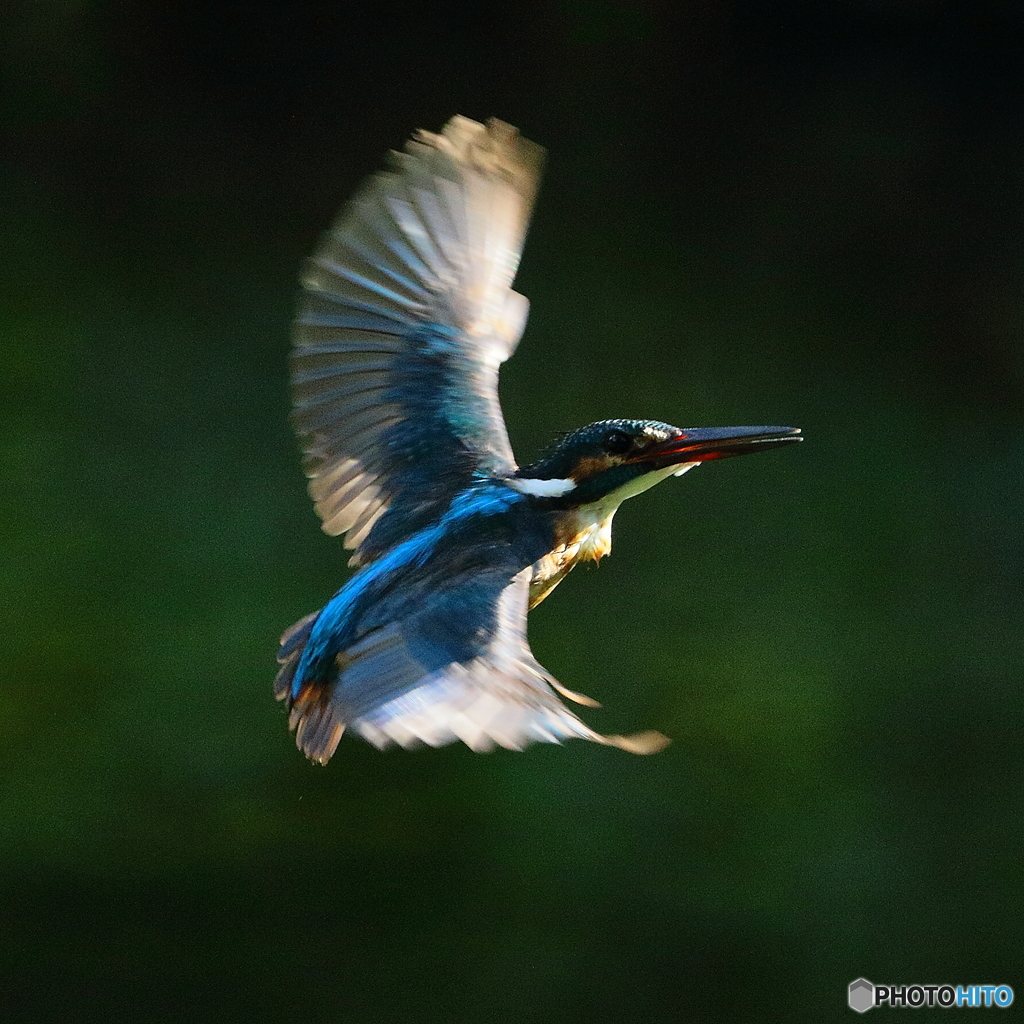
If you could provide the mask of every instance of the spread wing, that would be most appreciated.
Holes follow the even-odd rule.
[[[392,168],[370,178],[324,237],[304,273],[292,355],[293,423],[304,442],[309,489],[327,534],[347,534],[346,546],[357,549],[352,563],[362,564],[443,512],[452,497],[477,475],[508,475],[516,468],[497,397],[498,367],[513,352],[525,324],[529,302],[511,289],[540,175],[543,150],[497,119],[485,125],[457,116],[438,134],[419,132],[402,153],[392,153]]]
[[[342,654],[343,669],[331,686],[307,689],[292,703],[290,725],[296,730],[298,746],[311,758],[325,763],[333,753],[345,728],[350,727],[376,746],[439,746],[460,740],[476,751],[485,751],[497,746],[518,750],[533,742],[556,742],[575,737],[617,746],[642,754],[664,747],[665,738],[656,732],[627,737],[603,736],[590,728],[562,703],[555,691],[582,703],[595,703],[561,687],[535,659],[525,638],[530,568],[511,578],[500,570],[484,572],[442,589],[407,594],[405,603],[417,611],[373,624],[363,638]],[[277,697],[287,699],[294,671],[313,618],[297,624],[283,639]]]

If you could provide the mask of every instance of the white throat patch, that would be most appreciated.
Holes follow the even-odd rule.
[[[606,511],[613,511],[625,500],[642,493],[656,484],[670,476],[680,476],[698,464],[697,462],[688,462],[674,465],[645,473],[607,495],[596,504],[603,506]]]
[[[611,549],[611,534],[612,520],[617,509],[622,502],[645,491],[667,477],[681,475],[700,463],[694,462],[675,465],[643,474],[595,502],[576,508],[577,527],[581,536],[580,556],[598,559],[608,554]]]

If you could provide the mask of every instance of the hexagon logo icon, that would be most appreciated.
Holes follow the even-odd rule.
[[[862,977],[849,984],[848,997],[848,1003],[850,1008],[859,1013],[865,1012],[874,1005],[874,985]]]

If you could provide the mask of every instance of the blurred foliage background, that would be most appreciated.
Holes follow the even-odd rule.
[[[844,1014],[848,982],[1007,983],[1022,991],[1022,620],[1024,23],[1015,2],[907,0],[546,0],[532,4],[240,3],[235,0],[14,0],[1,41],[3,217],[0,474],[5,653],[0,722],[0,994],[4,1020],[263,1021],[820,1021]],[[578,570],[530,620],[535,653],[558,677],[606,704],[585,717],[604,732],[658,727],[676,740],[663,755],[640,759],[581,743],[480,757],[463,749],[385,754],[348,740],[325,771],[299,756],[270,692],[280,630],[322,603],[346,577],[344,551],[317,529],[287,422],[286,349],[298,267],[347,195],[415,127],[437,128],[453,113],[510,120],[551,154],[518,285],[534,304],[526,339],[502,378],[512,442],[525,460],[557,432],[603,416],[636,415],[691,425],[792,422],[809,438],[798,450],[710,466],[631,504],[618,516],[615,555],[598,570]]]

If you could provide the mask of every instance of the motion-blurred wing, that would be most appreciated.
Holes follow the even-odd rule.
[[[497,119],[485,125],[455,116],[438,135],[420,131],[392,161],[394,167],[369,179],[322,241],[305,270],[292,354],[295,429],[303,438],[311,494],[327,534],[347,534],[346,546],[358,549],[352,563],[361,564],[439,514],[475,474],[506,475],[516,468],[497,397],[498,366],[513,352],[525,324],[528,301],[511,289],[539,179],[543,151]]]
[[[344,653],[341,675],[328,689],[310,688],[293,700],[290,723],[300,748],[312,759],[326,763],[347,726],[378,747],[427,745],[438,746],[461,740],[474,750],[485,751],[498,746],[519,750],[533,742],[558,742],[575,736],[645,754],[661,748],[667,741],[657,732],[628,737],[602,736],[589,727],[564,705],[554,690],[581,702],[594,703],[562,688],[535,659],[525,637],[530,568],[510,580],[500,572],[486,573],[430,596],[410,595],[419,611],[381,624]],[[293,672],[312,621],[303,620],[283,639],[276,693],[282,700],[288,698]]]

